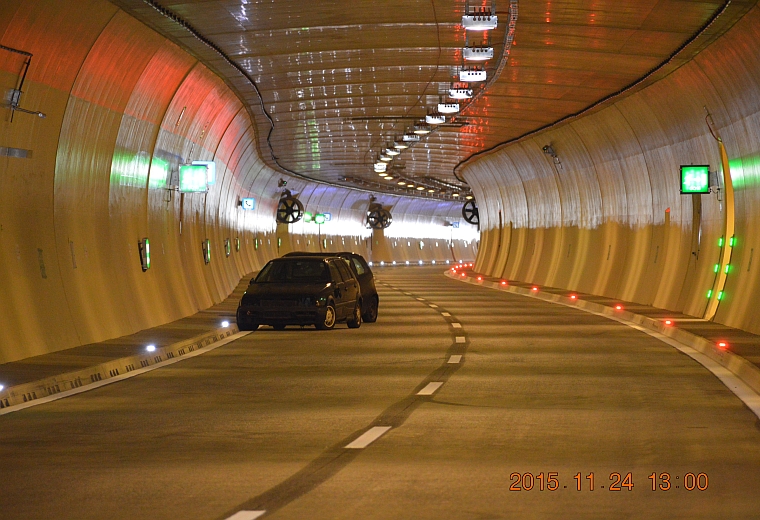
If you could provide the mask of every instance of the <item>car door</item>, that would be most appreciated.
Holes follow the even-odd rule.
[[[332,279],[334,284],[333,297],[335,304],[336,318],[339,320],[344,319],[346,315],[346,294],[347,292],[346,283],[343,278],[339,269],[337,261],[333,260],[329,260],[328,263]]]
[[[345,316],[349,317],[353,311],[360,294],[359,283],[349,267],[347,262],[341,258],[335,262],[338,267],[338,270],[343,278],[344,288],[344,306]]]

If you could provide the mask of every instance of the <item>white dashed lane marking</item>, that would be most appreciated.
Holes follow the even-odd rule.
[[[450,325],[454,328],[462,329],[462,325],[459,323],[455,322]]]
[[[425,299],[423,298],[416,298],[417,300],[423,302],[421,301],[425,301]]]
[[[265,514],[266,511],[239,511],[225,520],[254,520]]]
[[[457,336],[455,342],[458,343],[465,343],[466,341],[465,337],[461,336]]]
[[[389,426],[376,426],[371,428],[355,440],[344,447],[348,449],[361,449],[366,448],[370,444],[379,438],[392,428]]]
[[[446,312],[442,312],[441,315],[445,317],[450,317],[451,315],[450,313]]]
[[[416,395],[427,396],[434,394],[443,384],[443,382],[430,382],[422,389]]]
[[[462,355],[451,355],[448,361],[449,364],[456,364],[460,363],[461,359],[462,359]]]
[[[430,304],[428,305],[432,308],[438,308],[438,306],[434,304]]]

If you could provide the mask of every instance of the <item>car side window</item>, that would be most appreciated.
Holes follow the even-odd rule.
[[[353,279],[354,277],[350,270],[348,266],[343,260],[336,262],[339,271],[342,276],[344,281],[348,281]]]
[[[355,268],[358,275],[361,275],[365,273],[365,269],[361,262],[356,258],[351,257],[353,258],[351,260]]]
[[[334,282],[341,282],[342,278],[338,269],[333,261],[329,262],[329,266],[331,277]]]

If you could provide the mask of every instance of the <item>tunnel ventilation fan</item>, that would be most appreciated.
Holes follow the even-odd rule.
[[[278,204],[276,216],[277,223],[290,224],[295,223],[302,219],[304,212],[304,208],[302,203],[286,189],[283,192]]]
[[[386,229],[392,224],[392,216],[390,212],[379,204],[371,201],[367,214],[367,225],[373,229]]]
[[[470,200],[463,205],[462,211],[462,215],[466,222],[475,225],[479,225],[479,211],[477,206],[474,200]]]

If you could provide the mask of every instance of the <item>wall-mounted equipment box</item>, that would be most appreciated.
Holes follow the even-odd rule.
[[[204,263],[208,265],[209,264],[211,259],[210,256],[210,241],[209,239],[205,239],[202,243],[202,247],[203,253]]]
[[[202,192],[206,192],[208,189],[207,179],[208,173],[208,167],[204,165],[179,165],[179,191],[183,193]]]
[[[710,193],[710,174],[708,165],[682,165],[680,168],[681,185],[680,194],[705,194]]]
[[[241,201],[241,205],[242,209],[247,210],[255,210],[255,199],[250,197],[246,197],[248,198],[242,198]]]
[[[148,237],[143,239],[139,240],[138,247],[139,251],[142,270],[143,272],[147,271],[150,267],[151,263],[150,256],[150,246]]]

